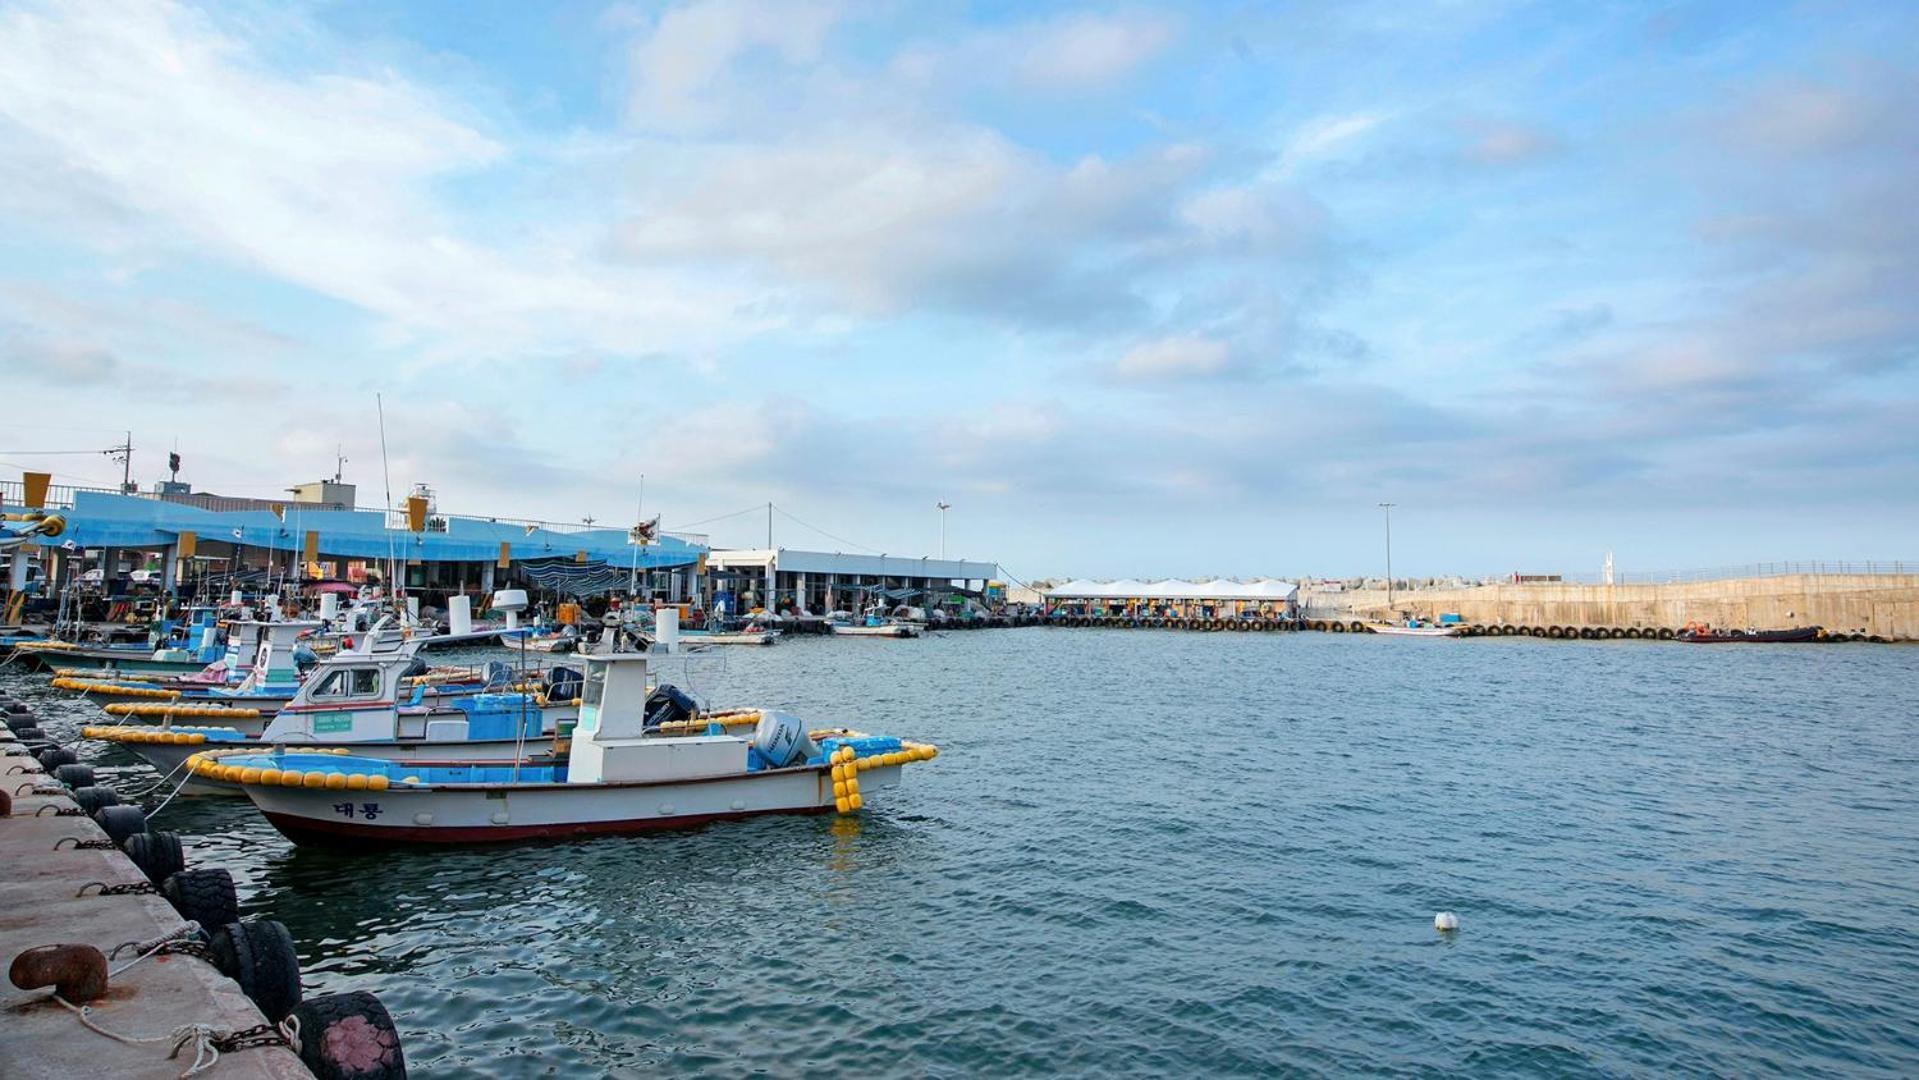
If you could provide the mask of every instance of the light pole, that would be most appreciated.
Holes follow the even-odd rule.
[[[946,514],[952,505],[943,501],[937,501],[936,507],[940,515],[940,557],[943,561],[946,557]]]
[[[1377,505],[1385,511],[1386,562],[1387,574],[1387,585],[1389,617],[1393,608],[1393,578],[1391,560],[1391,542],[1390,511],[1396,505],[1388,502],[1382,502]]]

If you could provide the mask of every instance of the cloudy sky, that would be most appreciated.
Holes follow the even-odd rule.
[[[0,377],[11,398],[0,468],[51,467],[65,483],[118,480],[106,458],[27,452],[103,448],[133,428],[136,477],[151,483],[176,442],[198,489],[261,495],[332,472],[336,443],[368,503],[381,486],[375,393],[385,395],[394,489],[429,481],[449,511],[626,522],[640,497],[673,528],[773,501],[784,546],[934,554],[947,500],[951,554],[998,560],[1014,575],[1347,574],[1379,569],[1381,500],[1395,502],[1395,566],[1407,572],[1595,571],[1609,549],[1626,570],[1919,554],[1919,5],[1879,3],[1574,4],[1476,0],[1134,6],[705,0],[676,4],[6,2],[0,4]],[[722,544],[763,543],[760,512],[698,525]]]

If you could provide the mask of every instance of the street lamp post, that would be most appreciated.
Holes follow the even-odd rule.
[[[1385,530],[1388,606],[1390,615],[1393,609],[1394,585],[1391,558],[1391,540],[1390,511],[1396,505],[1388,502],[1382,502],[1377,505],[1385,511]]]
[[[940,515],[940,557],[943,561],[946,557],[946,512],[951,508],[951,504],[938,500],[936,507]]]

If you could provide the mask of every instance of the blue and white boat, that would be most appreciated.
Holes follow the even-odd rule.
[[[559,746],[567,756],[550,764],[441,764],[354,753],[328,754],[286,748],[257,752],[198,752],[186,762],[196,779],[239,786],[280,832],[300,844],[465,844],[642,832],[766,814],[857,813],[868,795],[899,787],[904,765],[935,757],[935,747],[836,728],[808,731],[798,718],[771,709],[753,715],[751,736],[730,734],[726,723],[697,718],[649,726],[648,653],[588,655],[578,725]]]
[[[159,725],[102,725],[83,728],[83,736],[121,745],[164,774],[172,774],[190,756],[202,750],[272,746],[363,752],[400,761],[516,761],[550,752],[553,734],[579,716],[577,675],[536,688],[511,688],[512,669],[499,664],[493,683],[499,690],[443,696],[427,684],[406,682],[423,642],[385,632],[384,626],[364,636],[359,648],[340,652],[317,667],[270,718],[250,709],[203,705],[121,703],[107,707],[108,714],[165,720]],[[187,793],[212,794],[221,789],[196,780]]]

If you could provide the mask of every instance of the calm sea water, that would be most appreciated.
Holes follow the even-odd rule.
[[[719,703],[762,703],[938,743],[944,753],[858,819],[769,819],[638,839],[391,855],[293,849],[241,803],[175,802],[156,824],[189,833],[189,860],[234,869],[248,912],[284,920],[300,944],[309,990],[373,988],[399,1019],[418,1075],[584,1075],[614,1072],[935,1075],[1354,1073],[1919,1075],[1919,649],[1881,646],[1774,647],[1030,629],[897,641],[806,639],[734,654],[698,682]],[[1437,910],[1459,913],[1456,935],[1433,931]]]

